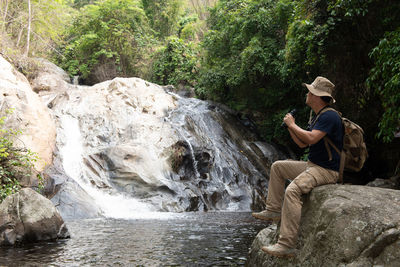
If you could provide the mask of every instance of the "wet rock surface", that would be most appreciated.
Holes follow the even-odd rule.
[[[215,104],[166,92],[164,88],[137,78],[116,78],[90,87],[75,86],[65,92],[56,92],[43,96],[56,119],[57,131],[57,145],[56,160],[60,161],[67,176],[79,181],[80,185],[87,184],[99,191],[109,194],[122,194],[127,197],[137,199],[159,211],[249,210],[261,205],[266,196],[268,175],[266,169],[277,159],[286,158],[274,145],[259,141],[258,137],[239,120],[234,112]]]

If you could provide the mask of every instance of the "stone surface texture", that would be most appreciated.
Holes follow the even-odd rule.
[[[255,239],[250,250],[247,266],[355,266],[400,266],[400,191],[396,190],[350,185],[326,185],[314,189],[310,194],[305,196],[304,200],[297,255],[292,259],[272,257],[263,252],[260,247],[277,242],[277,236],[276,226],[270,226],[262,230]]]
[[[22,134],[18,136],[14,143],[16,146],[29,149],[37,154],[39,159],[35,164],[36,171],[43,171],[46,165],[51,164],[56,140],[56,131],[55,124],[50,115],[47,108],[36,93],[32,89],[28,81],[24,75],[20,73],[8,62],[4,58],[0,56],[0,109],[2,114],[5,114],[5,111],[12,109],[13,111],[7,118],[5,127],[22,131]]]
[[[29,188],[24,188],[18,193],[8,196],[0,205],[0,246],[7,246],[39,241],[51,240],[69,237],[69,232],[63,220],[55,207],[51,201]]]

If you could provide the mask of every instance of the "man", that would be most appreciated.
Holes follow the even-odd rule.
[[[278,241],[275,245],[265,246],[261,249],[270,255],[292,257],[295,255],[295,250],[301,216],[302,202],[302,194],[307,194],[314,188],[321,185],[336,183],[339,176],[339,172],[340,155],[333,149],[331,149],[332,156],[330,161],[328,152],[323,138],[327,135],[340,150],[344,147],[342,143],[343,137],[343,128],[340,116],[333,110],[323,110],[329,107],[329,103],[334,103],[335,101],[332,95],[334,88],[334,84],[324,77],[317,77],[312,84],[302,84],[308,88],[306,103],[316,114],[308,129],[304,130],[297,125],[294,118],[291,114],[286,114],[283,121],[288,126],[288,130],[293,141],[300,147],[310,146],[309,157],[308,162],[291,160],[275,161],[271,168],[266,207],[264,211],[252,214],[255,218],[271,221],[281,221],[280,233]],[[285,179],[292,180],[285,192]],[[316,121],[315,120],[320,113],[320,115]]]

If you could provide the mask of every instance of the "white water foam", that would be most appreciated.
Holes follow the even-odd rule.
[[[102,211],[104,216],[109,218],[124,219],[167,219],[177,216],[172,213],[162,212],[155,212],[153,206],[141,202],[136,199],[123,195],[119,193],[109,192],[100,189],[91,184],[83,175],[83,160],[84,152],[78,119],[65,115],[61,119],[61,129],[63,130],[64,144],[60,150],[60,153],[63,160],[63,166],[66,174],[76,181],[95,201],[95,202]]]

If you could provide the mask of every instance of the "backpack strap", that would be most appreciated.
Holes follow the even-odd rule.
[[[335,145],[329,137],[326,136],[322,139],[324,139],[325,146],[328,152],[329,160],[332,160],[332,155],[331,150],[329,147],[329,145],[334,148],[337,153],[338,153],[340,157],[339,176],[338,182],[342,183],[343,185],[343,177],[344,167],[346,159],[346,155],[344,150],[340,151]]]
[[[342,183],[343,185],[343,176],[344,168],[346,157],[345,151],[344,150],[340,151],[329,137],[325,135],[323,138],[324,142],[328,155],[330,162],[332,159],[332,154],[331,150],[329,146],[330,146],[335,149],[335,151],[339,154],[340,158],[339,173],[339,177],[338,182]],[[332,108],[328,106],[327,106],[321,110],[318,114],[313,122],[312,128],[314,126],[318,119],[321,114],[325,112],[330,110],[335,111],[342,118],[341,113]]]

